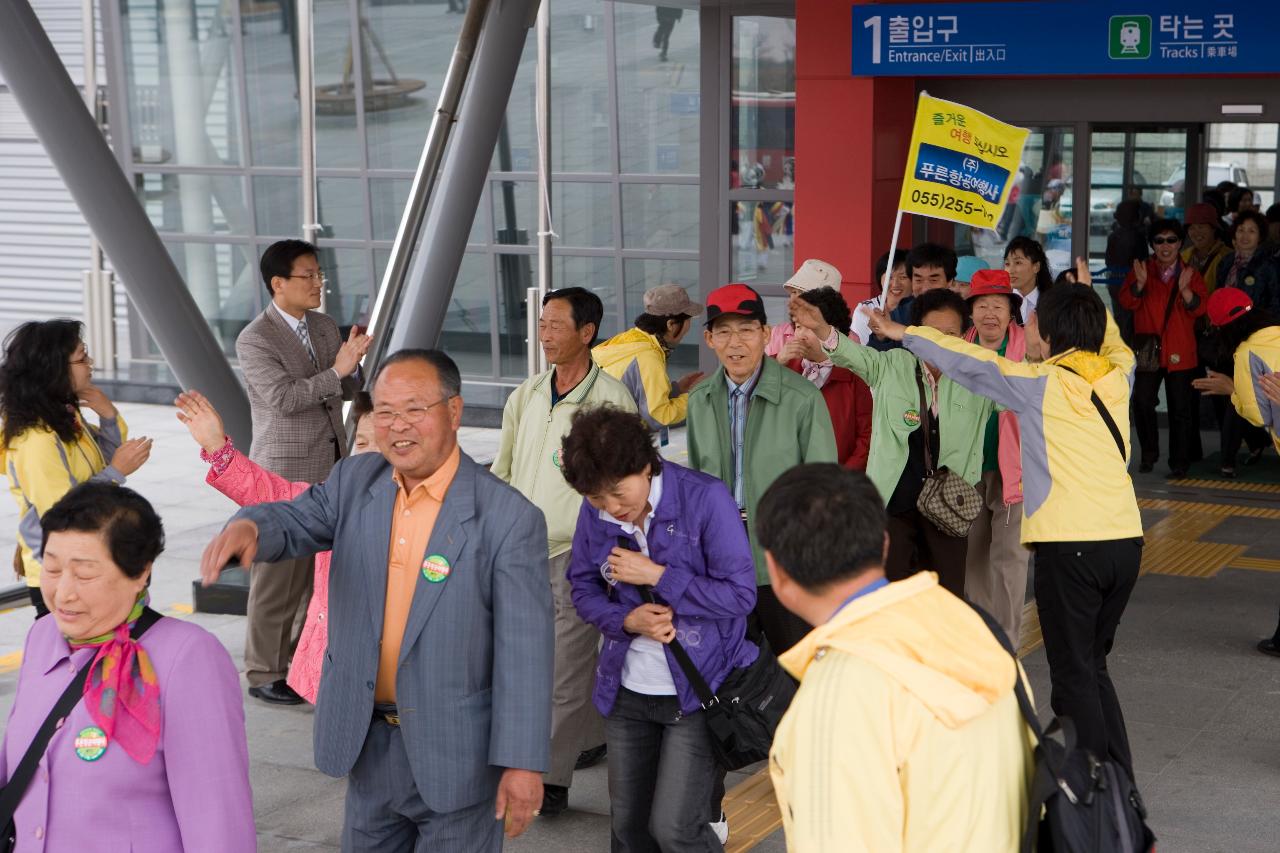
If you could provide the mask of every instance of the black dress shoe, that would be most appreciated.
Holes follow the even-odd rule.
[[[304,699],[289,686],[283,678],[276,681],[255,687],[249,687],[248,694],[270,704],[289,705],[303,704]]]
[[[1259,449],[1250,451],[1246,457],[1243,465],[1250,466],[1256,465],[1261,459],[1265,451],[1265,447]]]
[[[1260,652],[1271,656],[1280,657],[1280,643],[1277,643],[1275,638],[1270,638],[1259,641],[1256,647]]]
[[[589,768],[599,763],[607,754],[607,744],[601,744],[601,745],[581,751],[575,762],[575,770],[581,770]]]
[[[558,816],[566,810],[568,805],[568,787],[553,785],[544,785],[544,795],[539,815],[543,817],[551,817]]]
[[[1171,471],[1166,475],[1168,479],[1177,480],[1185,479],[1187,475],[1187,469],[1171,469]]]

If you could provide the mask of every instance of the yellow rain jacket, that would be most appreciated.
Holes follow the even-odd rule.
[[[1234,353],[1234,379],[1235,391],[1230,399],[1237,412],[1251,423],[1268,429],[1278,452],[1280,452],[1280,409],[1261,393],[1255,383],[1259,376],[1280,369],[1280,326],[1269,326],[1254,332]]]
[[[1026,821],[1034,738],[1021,716],[1013,686],[1020,670],[972,607],[938,586],[936,573],[922,572],[854,600],[781,657],[782,665],[802,682],[776,733],[770,756],[770,768],[790,850],[794,853],[895,853],[899,851],[946,851],[950,853],[1010,853],[1017,850]]]
[[[685,421],[689,394],[678,394],[667,373],[667,354],[656,337],[637,328],[631,328],[596,346],[592,352],[593,359],[607,374],[620,381],[628,389],[636,403],[640,413],[651,426],[659,428],[675,425]]]
[[[926,327],[909,327],[903,342],[905,347],[960,385],[1017,413],[1021,430],[1024,498],[1021,542],[1102,541],[1142,537],[1143,530],[1132,481],[1128,472],[1130,422],[1129,407],[1136,361],[1108,313],[1105,337],[1099,353],[1071,350],[1040,363],[1013,362],[979,346]],[[1091,392],[1096,392],[1116,424],[1123,440],[1124,456],[1091,398]]]
[[[102,480],[119,483],[125,482],[125,476],[109,464],[111,457],[127,436],[127,426],[122,415],[102,421],[99,427],[90,426],[77,411],[81,428],[75,442],[63,442],[53,431],[46,428],[31,428],[16,436],[8,447],[0,447],[0,462],[9,479],[10,491],[19,506],[18,542],[21,550],[26,582],[29,586],[39,586],[42,531],[39,518],[75,485],[90,480]]]

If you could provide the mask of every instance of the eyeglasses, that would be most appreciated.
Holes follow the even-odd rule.
[[[425,419],[429,410],[451,399],[457,395],[448,395],[424,407],[412,407],[403,411],[375,410],[371,414],[375,426],[384,427],[391,426],[397,418],[403,420],[406,424],[413,425],[420,423]]]
[[[286,277],[292,279],[294,278],[305,279],[310,281],[327,282],[327,275],[325,271],[321,270],[313,273],[301,274],[292,274]]]
[[[763,328],[762,324],[749,327],[733,328],[720,327],[711,332],[712,339],[719,345],[724,345],[734,340],[749,341],[754,336],[760,333]]]
[[[1156,237],[1151,241],[1153,246],[1166,245],[1164,244],[1176,245],[1182,242],[1180,238],[1173,236],[1166,237]]]
[[[81,358],[77,359],[69,359],[69,364],[76,365],[88,364],[92,362],[92,358],[86,348]]]

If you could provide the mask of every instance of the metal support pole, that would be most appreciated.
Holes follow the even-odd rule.
[[[81,97],[27,0],[0,1],[0,72],[88,223],[117,270],[146,325],[178,379],[186,387],[196,387],[214,401],[233,440],[247,453],[251,439],[251,422],[247,398],[221,349],[98,127],[84,108]]]
[[[540,0],[536,24],[537,58],[535,80],[535,105],[538,152],[537,188],[538,198],[538,302],[530,308],[536,313],[540,311],[542,299],[552,288],[552,247],[551,182],[552,161],[551,154],[550,123],[551,108],[550,104],[551,64],[549,7],[551,0]],[[533,344],[530,349],[534,356],[529,362],[530,376],[547,370],[545,354],[540,346]]]
[[[458,109],[490,4],[490,0],[472,0],[465,13],[458,41],[443,83],[439,100],[393,244],[390,256],[371,311],[368,331],[375,338],[365,364],[376,365],[390,350],[388,334],[398,310],[411,255],[419,237],[428,201],[433,193],[446,145],[457,117]]]
[[[438,341],[467,242],[473,216],[480,199],[528,32],[534,21],[538,0],[508,0],[492,4],[478,48],[465,100],[461,106],[456,133],[447,155],[447,168],[442,169],[439,185],[432,196],[424,230],[427,236],[414,259],[412,269],[397,308],[398,318],[386,339],[386,352],[408,347],[433,347]]]
[[[300,132],[301,144],[300,159],[302,182],[302,219],[301,228],[304,239],[314,244],[322,226],[318,222],[315,143],[315,97],[313,47],[313,0],[298,0],[296,21],[298,54],[298,101],[300,113]],[[321,290],[321,311],[325,310],[328,287]]]
[[[83,276],[83,310],[86,344],[95,358],[95,363],[109,375],[115,373],[117,354],[114,321],[113,277],[104,270],[102,249],[96,237],[91,232],[89,247],[89,266]],[[96,125],[100,126],[98,106],[96,15],[94,0],[82,0],[83,93],[86,106]]]

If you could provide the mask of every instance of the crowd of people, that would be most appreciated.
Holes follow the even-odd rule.
[[[1256,212],[1236,211],[1229,255],[1206,243],[1196,206],[1187,221],[1152,220],[1148,248],[1114,290],[1120,326],[1094,290],[1084,261],[1055,278],[1040,243],[1023,236],[1008,243],[1003,270],[929,242],[879,260],[880,294],[850,310],[833,264],[809,258],[787,283],[787,317],[768,317],[760,293],[740,282],[713,289],[701,304],[675,284],[651,289],[633,328],[599,343],[604,306],[590,289],[567,287],[544,296],[537,332],[549,369],[524,381],[506,401],[497,456],[486,470],[459,447],[463,387],[457,365],[442,350],[402,350],[362,367],[371,340],[356,327],[345,340],[319,306],[324,277],[313,246],[293,239],[270,246],[259,265],[271,302],[236,341],[254,419],[251,453],[235,448],[211,402],[193,388],[175,401],[215,487],[242,507],[203,552],[200,575],[209,584],[233,560],[252,568],[244,664],[250,698],[269,704],[314,703],[315,766],[348,782],[341,843],[345,851],[498,850],[536,818],[549,821],[571,807],[574,771],[607,760],[612,851],[720,851],[728,839],[721,723],[704,697],[778,662],[800,684],[774,736],[769,761],[790,850],[1016,850],[1035,809],[1028,801],[1036,741],[1019,707],[1026,688],[1016,659],[1030,580],[1049,665],[1052,712],[1073,722],[1079,747],[1133,781],[1133,757],[1107,659],[1142,561],[1142,527],[1129,466],[1149,471],[1159,456],[1154,404],[1162,384],[1169,407],[1169,466],[1176,477],[1201,455],[1197,394],[1218,400],[1225,445],[1280,443],[1280,307]],[[15,568],[26,577],[36,609],[0,758],[18,849],[92,847],[90,830],[139,849],[254,850],[255,844],[241,689],[229,653],[204,629],[150,611],[147,585],[164,540],[162,522],[144,498],[122,484],[150,453],[96,385],[78,323],[58,320],[25,324],[7,340],[0,370],[1,458],[21,514]],[[719,368],[671,381],[667,356],[697,323]],[[687,463],[662,455],[671,426],[687,425]],[[1280,628],[1258,648],[1280,655]],[[344,429],[343,402],[352,403],[354,435]]]

